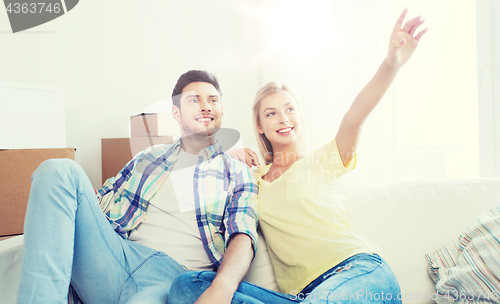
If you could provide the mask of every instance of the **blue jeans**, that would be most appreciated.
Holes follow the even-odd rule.
[[[18,303],[67,303],[67,296],[70,283],[84,303],[166,303],[171,283],[179,274],[186,272],[184,268],[166,254],[121,238],[112,228],[101,209],[93,188],[83,169],[69,158],[44,161],[33,174],[30,195],[25,219],[23,256],[21,282],[18,293]]]
[[[389,266],[381,257],[375,254],[362,253],[353,256],[340,263],[323,274],[307,286],[299,293],[291,292],[293,299],[304,300],[302,303],[397,303],[402,303],[401,298],[401,292],[397,279]]]
[[[231,303],[260,303],[332,303],[401,303],[400,289],[396,277],[385,261],[375,254],[358,254],[342,262],[323,274],[301,291],[293,291],[289,294],[278,293],[246,282],[241,283]],[[199,296],[208,288],[215,277],[215,272],[187,272],[174,279],[168,304],[187,303],[194,303]]]
[[[211,284],[216,274],[215,272],[205,271],[189,271],[177,277],[172,284],[171,292],[170,292],[168,304],[189,304],[194,303]],[[242,282],[239,286],[232,299],[231,304],[238,304],[242,303],[249,304],[266,304],[270,303],[275,304],[282,304],[297,303],[300,301],[295,301],[291,299],[290,295],[269,290],[247,282]]]

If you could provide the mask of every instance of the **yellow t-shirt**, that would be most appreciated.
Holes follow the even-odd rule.
[[[282,292],[300,291],[324,272],[346,259],[358,253],[374,253],[378,251],[375,246],[364,238],[352,228],[347,219],[345,205],[346,200],[341,180],[342,175],[354,168],[356,164],[356,156],[344,167],[334,138],[330,143],[304,157],[295,163],[282,175],[271,183],[261,179],[269,170],[271,165],[263,166],[257,170],[259,186],[258,202],[259,206],[259,224],[265,237],[278,285]]]

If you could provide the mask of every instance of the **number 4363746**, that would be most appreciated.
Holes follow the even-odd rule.
[[[46,3],[9,3],[5,10],[9,13],[40,13],[44,12],[51,13],[59,13],[61,10],[61,3],[54,3],[56,4],[48,3],[46,6]]]

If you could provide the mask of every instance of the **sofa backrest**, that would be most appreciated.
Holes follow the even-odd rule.
[[[500,201],[500,178],[482,178],[474,179],[430,181],[401,183],[383,186],[346,186],[346,192],[348,199],[347,211],[353,227],[379,247],[382,255],[394,271],[400,283],[403,301],[407,303],[433,303],[434,283],[429,276],[424,255],[433,252],[455,239],[465,230],[484,212]]]

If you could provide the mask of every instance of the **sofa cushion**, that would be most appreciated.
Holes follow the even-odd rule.
[[[495,303],[500,301],[500,203],[478,217],[477,221],[457,238],[443,247],[427,255],[426,259],[429,265],[429,273],[436,283],[436,289],[439,294],[440,301],[459,303],[470,303],[469,300],[486,303],[493,299]]]
[[[0,293],[1,303],[9,304],[13,304],[17,302],[17,292],[20,281],[22,256],[23,236],[21,235],[0,241]]]
[[[457,236],[474,222],[481,213],[495,205],[500,199],[500,178],[479,178],[473,179],[418,181],[379,186],[346,185],[346,190],[348,201],[347,211],[353,227],[379,247],[383,256],[396,274],[402,290],[402,298],[404,303],[433,303],[436,296],[433,280],[429,276],[424,255],[441,247]]]
[[[279,291],[279,289],[275,279],[274,272],[269,255],[266,243],[264,238],[259,228],[258,233],[259,238],[257,250],[256,254],[252,263],[249,270],[244,279],[246,281],[262,287],[267,288],[274,291]]]

